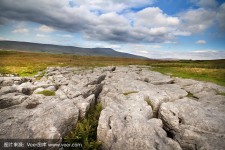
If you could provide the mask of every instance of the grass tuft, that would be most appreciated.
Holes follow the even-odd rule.
[[[97,133],[98,119],[99,119],[102,108],[101,102],[96,105],[91,107],[88,112],[85,118],[78,121],[75,127],[71,132],[69,135],[64,138],[64,142],[71,143],[81,143],[82,145],[82,149],[88,150],[91,149],[97,149],[95,150],[101,149],[101,147],[102,143],[99,141],[97,141]]]
[[[47,72],[43,71],[36,77],[36,80],[40,80],[45,74]]]
[[[36,94],[42,94],[46,96],[55,96],[55,91],[45,90],[39,92]]]
[[[187,97],[193,99],[200,99],[198,97],[194,96],[194,94],[190,92],[189,91]]]
[[[150,107],[151,105],[152,111],[153,109],[153,105],[151,101],[149,100],[145,100]]]
[[[217,92],[217,95],[225,96],[225,92]]]
[[[195,96],[190,92],[189,91],[187,97],[192,98]]]
[[[124,93],[122,94],[126,96],[134,93],[138,93],[138,91],[131,91],[127,92]]]

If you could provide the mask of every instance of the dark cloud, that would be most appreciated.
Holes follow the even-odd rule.
[[[58,28],[67,30],[72,32],[76,32],[81,30],[87,28],[88,25],[92,25],[92,15],[89,11],[84,9],[85,8],[76,8],[72,9],[67,6],[67,4],[65,4],[57,0],[53,2],[52,1],[38,0],[40,1],[26,0],[21,1],[9,0],[1,0],[0,2],[0,6],[1,18],[6,18],[21,21],[28,21],[35,22],[46,25],[51,26]]]

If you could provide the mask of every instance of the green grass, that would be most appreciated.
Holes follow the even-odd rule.
[[[197,60],[193,61],[191,60],[171,61],[162,61],[157,63],[149,64],[150,65],[154,67],[152,68],[151,69],[151,70],[160,72],[164,74],[170,75],[176,77],[186,78],[190,78],[203,81],[212,82],[213,82],[220,85],[225,86],[225,59],[221,59],[223,60]]]
[[[145,100],[150,107],[151,105],[152,110],[153,109],[153,105],[151,101],[149,100]]]
[[[146,60],[135,59],[125,58],[101,57],[87,56],[80,56],[64,54],[57,54],[37,53],[25,52],[5,51],[1,51],[0,49],[0,73],[3,74],[17,74],[20,76],[32,76],[36,74],[37,72],[42,71],[48,67],[51,66],[62,66],[60,67],[67,66],[74,66],[86,68],[109,66],[131,65],[132,64],[137,65],[141,65],[146,64],[149,62]]]
[[[208,68],[215,69],[225,69],[225,59],[221,59],[219,60],[187,60],[171,61],[158,61],[158,62],[153,64],[149,63],[150,66],[159,67],[175,67],[182,68],[180,67],[191,68],[206,68],[210,69]]]
[[[123,95],[127,96],[127,95],[135,93],[138,93],[138,91],[131,91],[123,93]]]
[[[55,92],[53,91],[48,90],[44,90],[37,93],[38,94],[42,94],[46,96],[55,96]]]
[[[36,77],[36,80],[40,80],[45,74],[47,72],[43,71]]]
[[[85,118],[78,121],[76,125],[69,135],[64,138],[64,142],[71,143],[81,143],[82,145],[82,149],[87,150],[92,149],[90,150],[96,149],[94,150],[101,149],[101,144],[103,144],[99,141],[97,141],[97,133],[98,119],[99,119],[102,108],[102,107],[101,103],[98,103],[98,104],[90,108]]]
[[[209,66],[208,64],[209,68],[203,65],[202,68],[199,64],[198,67],[184,66],[186,65],[182,66],[178,65],[177,67],[171,67],[170,65],[166,66],[166,65],[159,67],[155,67],[151,68],[151,70],[160,72],[161,73],[169,75],[176,77],[186,78],[189,79],[189,78],[203,81],[212,82],[213,82],[220,85],[225,86],[225,68],[222,68],[223,64],[221,64],[220,68],[217,64],[214,68],[210,65]],[[225,61],[223,62],[224,64],[225,62]]]
[[[194,94],[190,92],[189,91],[187,97],[193,99],[198,99],[198,97],[194,96]]]
[[[189,79],[189,78],[203,81],[212,82],[213,82],[217,84],[225,86],[225,69],[215,69],[197,68],[186,68],[170,67],[166,67],[162,68],[163,67],[159,68],[153,68],[152,70],[160,72],[164,74],[170,75],[176,77],[186,78]]]
[[[225,96],[225,93],[223,92],[218,92],[217,95]]]
[[[195,96],[190,92],[189,91],[187,97],[192,98]]]

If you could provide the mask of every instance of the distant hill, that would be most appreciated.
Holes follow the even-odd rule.
[[[8,50],[19,51],[38,52],[42,52],[60,54],[69,54],[85,56],[102,56],[115,57],[130,58],[147,59],[147,58],[130,54],[126,53],[119,52],[114,50],[110,48],[85,48],[69,46],[63,46],[47,44],[42,44],[25,42],[9,41],[0,41],[0,50]]]

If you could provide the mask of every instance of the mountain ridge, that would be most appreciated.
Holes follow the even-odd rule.
[[[148,59],[148,58],[131,54],[127,53],[119,52],[111,48],[85,48],[73,46],[66,46],[50,44],[33,43],[29,42],[11,41],[0,41],[0,50],[12,50],[19,51],[38,52],[42,52],[60,54],[69,54],[85,56],[103,56],[112,57],[131,58],[144,59]]]

